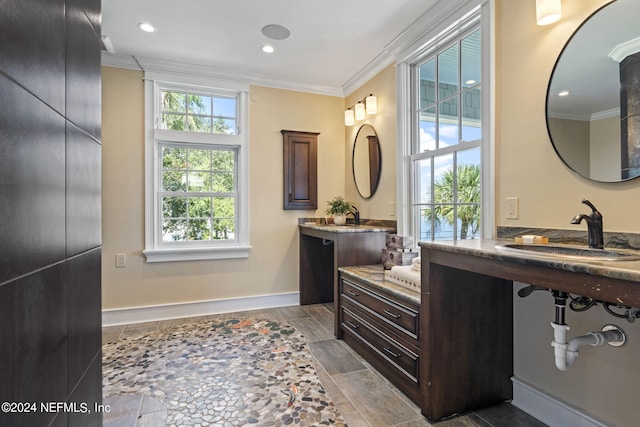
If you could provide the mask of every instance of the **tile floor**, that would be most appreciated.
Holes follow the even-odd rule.
[[[231,318],[239,316],[270,319],[276,322],[285,322],[297,329],[308,343],[317,375],[328,397],[332,401],[349,427],[417,427],[434,425],[441,427],[545,427],[542,423],[507,403],[431,424],[420,414],[419,408],[415,405],[342,341],[333,337],[333,307],[329,304],[297,307],[286,307],[238,313],[103,328],[103,343],[126,342],[133,337],[152,333],[157,334],[168,333],[177,327],[184,328],[216,318]],[[104,415],[104,427],[155,427],[169,425],[197,425],[171,418],[168,413],[168,405],[162,401],[162,390],[156,390],[155,395],[146,390],[142,392],[116,396],[106,396],[104,401],[112,410]],[[257,425],[275,425],[271,421],[260,419]],[[313,425],[308,422],[300,425]],[[226,425],[222,423],[210,425]]]

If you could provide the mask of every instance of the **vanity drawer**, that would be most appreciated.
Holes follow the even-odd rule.
[[[383,321],[387,324],[399,329],[404,333],[408,335],[414,340],[418,338],[419,324],[419,316],[418,312],[375,293],[349,280],[342,278],[340,282],[341,289],[341,293],[340,297],[355,304],[362,309],[367,311]]]
[[[385,364],[392,369],[398,371],[402,376],[406,377],[416,384],[418,383],[419,361],[419,356],[389,337],[362,318],[348,309],[342,306],[341,311],[342,327],[345,335],[352,335],[359,340],[370,349],[374,351],[373,357]],[[369,354],[363,354],[364,358],[372,357],[372,353],[366,352]]]

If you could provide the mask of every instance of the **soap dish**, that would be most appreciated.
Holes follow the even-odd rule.
[[[532,235],[522,235],[524,236],[519,236],[515,237],[515,241],[516,243],[527,244],[546,244],[550,243],[548,238],[544,236]]]

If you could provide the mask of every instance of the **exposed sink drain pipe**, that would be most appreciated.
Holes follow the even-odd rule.
[[[626,335],[621,329],[614,325],[605,325],[601,331],[590,332],[584,335],[573,338],[567,342],[567,333],[570,328],[565,322],[565,317],[566,301],[568,297],[567,293],[559,291],[552,291],[555,300],[556,314],[555,322],[550,323],[554,330],[554,339],[551,344],[554,348],[555,364],[558,369],[564,371],[568,370],[573,364],[579,355],[578,348],[585,345],[598,346],[606,344],[617,347],[624,344],[626,340]]]

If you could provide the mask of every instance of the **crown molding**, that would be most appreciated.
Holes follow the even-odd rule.
[[[467,0],[455,2],[432,0],[432,6],[421,16],[398,36],[385,46],[384,50],[377,57],[364,67],[349,80],[343,84],[342,89],[345,97],[351,94],[392,63],[402,62],[419,50],[438,34],[446,29],[440,22],[450,22],[451,17],[456,17],[456,25],[466,20],[472,12],[463,13],[459,11],[469,11],[470,7],[474,8],[490,0]]]
[[[640,37],[625,42],[618,45],[612,49],[608,56],[618,63],[625,59],[628,56],[640,52]]]
[[[102,52],[102,65],[114,67],[157,72],[164,72],[193,77],[201,77],[226,80],[241,83],[317,94],[343,98],[343,93],[341,88],[300,83],[283,78],[255,73],[191,64],[187,64],[153,58],[116,55]]]
[[[101,65],[104,66],[118,68],[129,69],[138,71],[142,70],[140,66],[133,57],[109,53],[102,50],[101,55]]]

